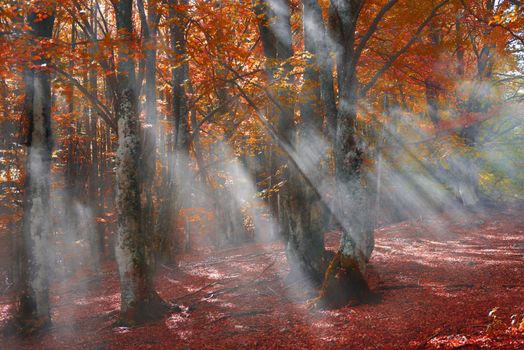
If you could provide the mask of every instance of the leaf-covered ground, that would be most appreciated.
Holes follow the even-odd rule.
[[[106,264],[101,281],[81,272],[53,286],[53,328],[46,334],[27,339],[3,336],[0,340],[0,349],[258,349],[477,349],[485,348],[524,349],[524,323],[519,330],[524,311],[524,213],[512,211],[494,215],[452,216],[400,223],[377,230],[376,247],[368,272],[372,289],[382,294],[382,302],[376,305],[365,305],[328,311],[309,311],[307,301],[314,295],[305,281],[287,279],[286,262],[282,243],[250,244],[226,250],[181,256],[177,270],[161,267],[156,283],[158,291],[165,299],[176,303],[180,308],[158,321],[132,329],[115,327],[119,302],[118,276],[114,264]],[[1,296],[0,320],[5,323],[12,309],[12,296]],[[327,235],[327,244],[330,249],[336,248],[338,234],[333,232]]]

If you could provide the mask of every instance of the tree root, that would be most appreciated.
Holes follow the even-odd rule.
[[[127,327],[132,327],[140,325],[146,322],[160,319],[170,310],[171,306],[159,296],[157,292],[152,291],[147,298],[141,300],[131,307],[129,307],[123,314],[121,311],[119,320],[116,322],[116,326]]]
[[[380,295],[372,292],[369,288],[365,277],[361,272],[355,259],[351,257],[345,256],[339,251],[333,258],[326,271],[324,276],[324,280],[318,297],[310,302],[310,308],[321,309],[326,309],[339,308],[348,305],[356,305],[370,303],[376,303],[380,301]]]
[[[50,318],[46,317],[39,318],[15,318],[8,322],[4,327],[2,331],[3,335],[10,336],[29,337],[38,335],[44,333],[52,328],[52,324]]]

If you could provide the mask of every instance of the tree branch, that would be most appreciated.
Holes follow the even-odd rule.
[[[360,40],[359,44],[355,50],[355,62],[358,62],[362,52],[366,45],[369,40],[377,29],[380,22],[389,9],[391,9],[399,0],[391,0],[384,5],[376,16],[368,29],[364,35]]]
[[[365,96],[369,90],[373,87],[381,76],[393,65],[395,61],[411,47],[415,41],[419,36],[423,29],[428,25],[432,18],[436,16],[438,11],[447,4],[450,0],[444,0],[434,8],[430,14],[419,26],[416,31],[408,42],[392,56],[390,58],[375,74],[367,84],[363,86],[360,90],[360,95]]]
[[[97,114],[115,131],[117,131],[117,126],[115,120],[111,116],[111,112],[107,108],[107,107],[102,104],[97,97],[93,95],[77,80],[65,71],[53,65],[54,70],[66,78],[88,98],[92,105],[97,111]]]

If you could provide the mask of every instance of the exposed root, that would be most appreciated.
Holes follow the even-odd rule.
[[[40,318],[17,318],[13,319],[6,324],[1,332],[6,336],[30,337],[38,335],[44,333],[52,328],[52,324],[50,318],[46,317],[42,317]]]
[[[323,284],[318,297],[311,302],[310,307],[318,309],[333,308],[337,308],[349,305],[357,305],[367,303],[376,303],[380,301],[380,296],[370,290],[366,280],[361,272],[355,259],[341,254],[341,252],[337,252],[325,272]]]
[[[120,312],[120,317],[115,326],[131,327],[143,324],[149,321],[157,320],[163,317],[170,309],[170,305],[163,300],[156,292],[151,292],[150,295],[126,310],[124,313]]]
[[[290,264],[290,271],[285,279],[285,283],[289,285],[301,282],[306,282],[316,288],[321,288],[324,278],[324,274],[335,254],[329,250],[325,250],[320,260],[317,264],[308,264],[307,261],[316,261],[317,259],[310,257],[304,257],[300,260],[302,264]]]

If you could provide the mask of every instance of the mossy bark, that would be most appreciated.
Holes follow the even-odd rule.
[[[132,19],[132,0],[127,0],[114,2],[117,26],[122,46],[119,51],[118,78],[118,88],[116,92],[116,104],[115,109],[118,122],[118,144],[116,162],[116,207],[118,216],[117,225],[117,241],[115,249],[115,253],[119,271],[121,292],[120,324],[127,325],[134,325],[159,317],[167,310],[167,306],[154,289],[151,271],[148,266],[147,252],[146,248],[149,238],[141,225],[141,204],[139,174],[140,138],[134,70],[134,61],[128,54],[132,37],[133,26]]]
[[[118,118],[118,135],[119,141],[117,153],[116,180],[117,187],[116,194],[116,204],[118,216],[117,229],[116,259],[118,264],[121,288],[121,323],[132,325],[160,316],[165,309],[164,304],[154,289],[151,274],[148,268],[146,249],[147,236],[143,232],[140,221],[141,217],[140,194],[138,178],[138,164],[139,144],[138,121],[133,93],[128,89],[124,89],[119,97],[120,101],[117,112]]]

